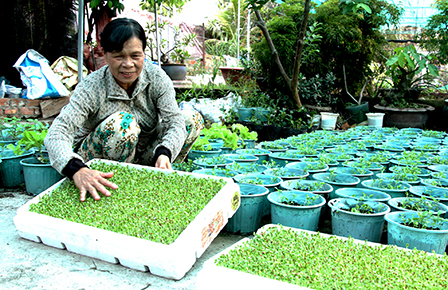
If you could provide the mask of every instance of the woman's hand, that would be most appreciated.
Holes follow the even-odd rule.
[[[86,167],[83,167],[74,174],[73,177],[75,184],[80,190],[80,200],[84,202],[88,191],[95,200],[99,200],[101,196],[97,193],[99,192],[106,196],[110,196],[111,194],[106,188],[116,189],[119,187],[117,185],[107,180],[112,177],[114,173],[110,172],[106,173],[95,170],[90,169]]]
[[[168,157],[168,156],[161,154],[157,159],[155,165],[156,168],[165,169],[172,169],[171,163],[169,158]]]

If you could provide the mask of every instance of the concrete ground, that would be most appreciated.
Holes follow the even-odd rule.
[[[16,214],[16,210],[32,198],[22,187],[15,190],[0,189],[0,220],[3,224],[0,228],[0,289],[18,289],[22,290],[27,289],[93,289],[97,290],[108,289],[132,290],[137,289],[196,289],[196,278],[205,261],[246,236],[221,232],[182,280],[176,281],[152,275],[148,272],[142,272],[121,266],[55,248],[21,238],[18,233],[13,222],[13,218]]]

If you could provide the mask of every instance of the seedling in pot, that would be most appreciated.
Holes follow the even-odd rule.
[[[401,221],[402,224],[411,227],[419,229],[438,230],[442,229],[441,228],[441,224],[444,223],[448,222],[448,220],[440,217],[439,215],[436,216],[427,211],[418,211],[420,212],[416,212],[416,214],[411,217],[406,218],[406,216],[404,215],[400,215]]]
[[[305,200],[301,199],[301,200],[296,199],[297,195],[298,194],[293,194],[292,197],[292,199],[287,198],[289,197],[283,196],[281,197],[280,202],[283,204],[297,206],[307,206],[314,205],[316,200],[319,198],[319,195],[312,195],[307,194]]]

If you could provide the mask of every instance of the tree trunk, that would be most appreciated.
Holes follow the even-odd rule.
[[[257,19],[256,25],[261,29],[270,49],[275,62],[280,71],[281,74],[291,92],[292,97],[294,102],[298,107],[302,107],[301,100],[298,91],[298,81],[299,75],[304,44],[304,40],[306,33],[307,26],[309,17],[310,5],[311,0],[305,0],[305,6],[301,26],[295,52],[293,73],[292,77],[289,77],[284,68],[282,64],[277,51],[267,28],[265,22],[262,18],[259,9],[253,8]]]

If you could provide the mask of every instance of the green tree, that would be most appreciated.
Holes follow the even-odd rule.
[[[317,75],[324,76],[331,73],[336,77],[334,85],[334,92],[340,94],[345,91],[343,77],[343,67],[345,66],[347,77],[347,87],[350,92],[358,92],[372,73],[369,66],[373,62],[386,62],[384,47],[387,43],[385,37],[381,34],[380,29],[383,25],[398,23],[400,11],[396,6],[380,0],[369,0],[368,10],[362,5],[347,8],[346,3],[335,0],[329,0],[317,6],[313,3],[309,4],[314,8],[314,12],[309,14],[309,27],[302,27],[306,5],[300,0],[287,0],[280,5],[269,11],[264,11],[266,20],[266,27],[273,44],[266,40],[266,34],[263,30],[264,37],[252,44],[254,54],[261,65],[263,73],[268,76],[270,87],[286,92],[294,90],[291,83],[281,81],[286,77],[278,77],[284,75],[275,60],[277,54],[285,73],[294,75],[296,71],[298,62],[303,61],[303,66],[299,65],[300,73],[309,79]],[[312,43],[303,47],[303,60],[297,59],[297,53],[298,43],[308,43]],[[311,31],[317,22],[320,29]]]
[[[436,6],[438,13],[430,17],[423,31],[418,37],[421,42],[421,46],[427,50],[432,53],[437,57],[440,64],[448,64],[448,1],[437,1]]]
[[[271,53],[271,58],[288,89],[294,103],[297,107],[301,107],[302,104],[297,87],[298,83],[305,37],[306,33],[311,5],[311,0],[305,0],[303,11],[301,17],[300,25],[295,31],[298,33],[288,41],[294,42],[293,49],[289,52],[292,56],[292,68],[288,72],[288,68],[283,64],[282,59],[277,49],[278,45],[274,42],[267,25],[263,18],[261,11],[262,8],[269,0],[248,0],[248,1],[256,16],[256,24],[261,30]],[[291,0],[286,0],[284,3],[285,11],[288,7],[289,2],[295,2]],[[300,18],[296,18],[295,20],[296,24]]]

